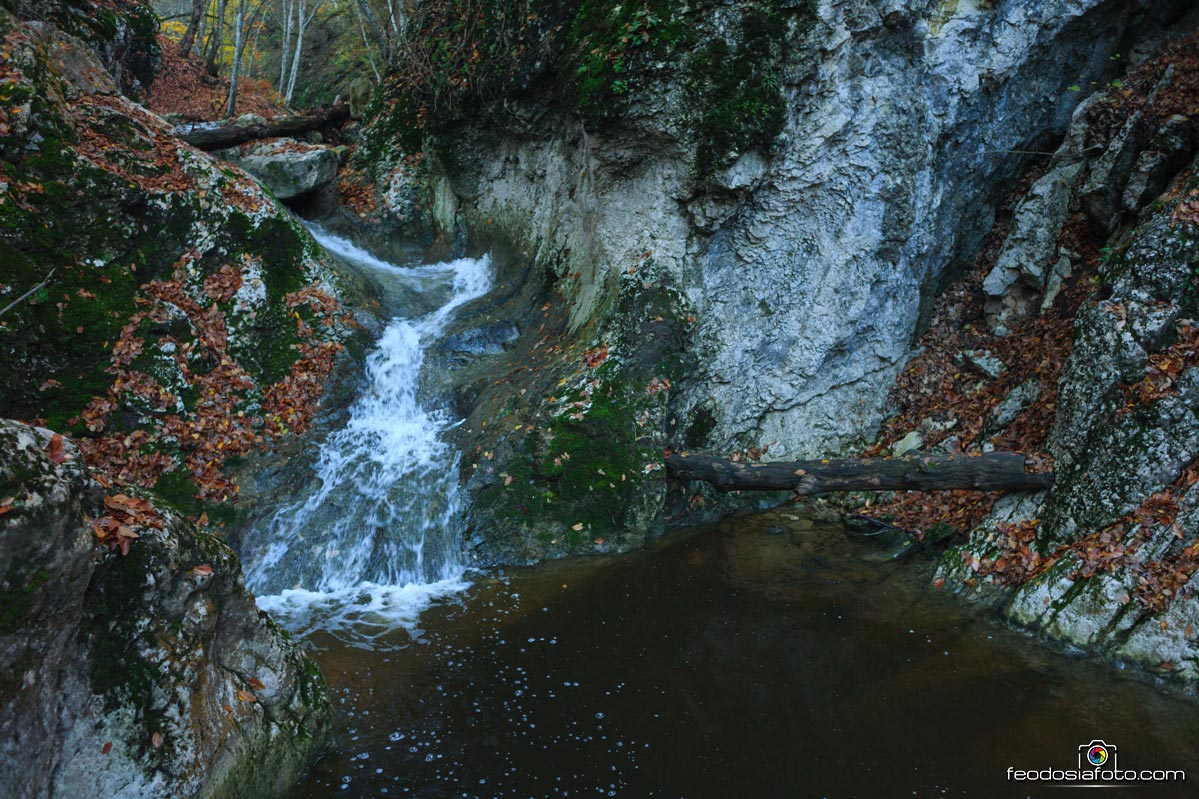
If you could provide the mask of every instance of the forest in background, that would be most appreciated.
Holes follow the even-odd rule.
[[[164,87],[154,88],[153,94],[172,93],[178,96],[152,105],[197,119],[215,119],[245,113],[269,113],[272,109],[317,107],[341,100],[364,105],[386,72],[385,68],[408,19],[402,0],[154,0],[152,6],[162,19]]]

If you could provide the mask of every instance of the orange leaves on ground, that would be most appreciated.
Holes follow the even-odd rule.
[[[311,285],[285,295],[285,303],[289,309],[294,309],[303,303],[308,306],[319,316],[329,316],[341,311],[341,305],[325,291],[315,285]]]
[[[1173,528],[1176,538],[1181,531],[1176,522],[1180,496],[1199,481],[1199,462],[1191,465],[1173,485],[1146,498],[1135,511],[1112,524],[1072,543],[1060,545],[1046,555],[1032,548],[1037,526],[1036,520],[1018,525],[998,525],[999,551],[994,560],[979,560],[969,552],[962,555],[980,575],[990,575],[1000,584],[1019,585],[1043,573],[1068,555],[1079,563],[1069,578],[1085,579],[1121,568],[1130,568],[1137,576],[1136,597],[1141,607],[1156,614],[1165,611],[1199,568],[1199,541],[1156,561],[1140,562],[1136,556],[1158,526]],[[1125,605],[1132,599],[1126,595],[1122,600]]]
[[[148,107],[160,115],[175,114],[194,121],[212,121],[222,118],[228,94],[228,81],[226,77],[214,78],[209,75],[201,58],[193,53],[179,54],[179,43],[164,35],[160,35],[161,56],[159,66],[146,101]],[[238,87],[238,112],[251,113],[270,118],[285,113],[280,98],[267,81],[242,78]]]
[[[341,306],[333,297],[315,285],[287,294],[285,303],[295,314],[298,334],[307,341],[294,346],[302,354],[284,379],[264,391],[264,410],[267,416],[266,431],[272,435],[281,435],[288,432],[304,432],[309,428],[316,409],[325,380],[332,369],[335,357],[341,348],[336,342],[318,340],[313,330],[303,319],[296,309],[305,304],[322,324],[335,324],[340,318]]]
[[[1142,380],[1127,389],[1130,397],[1143,403],[1149,403],[1157,400],[1172,392],[1175,383],[1184,370],[1199,363],[1199,326],[1185,320],[1180,320],[1177,324],[1178,340],[1161,352],[1150,355],[1150,363]]]
[[[145,373],[136,371],[119,371],[110,391],[115,396],[126,394],[138,397],[146,401],[157,410],[162,411],[172,408],[176,405],[178,398],[165,389],[155,380]]]
[[[347,159],[345,164],[339,172],[337,188],[342,204],[356,214],[363,217],[373,213],[376,209],[377,205],[372,184],[363,174],[354,170],[351,164],[351,159]]]
[[[150,447],[157,439],[151,432],[142,429],[124,433],[115,433],[89,438],[81,438],[78,443],[89,466],[100,474],[147,488],[152,488],[160,476],[174,467],[174,462],[164,453],[153,451]]]
[[[298,308],[309,309],[308,317],[327,327],[346,320],[336,299],[314,285],[287,295],[284,302],[295,318],[302,342],[296,346],[300,356],[288,375],[276,385],[264,388],[261,413],[249,414],[242,407],[258,389],[253,379],[228,353],[229,339],[225,316],[218,303],[230,300],[244,282],[240,269],[227,263],[205,280],[199,300],[188,293],[181,278],[195,258],[189,252],[176,265],[176,279],[147,282],[137,303],[142,308],[131,316],[114,345],[109,371],[115,380],[105,396],[94,397],[78,418],[92,433],[103,433],[114,411],[132,397],[140,401],[139,412],[150,411],[150,428],[98,436],[80,441],[87,462],[100,472],[150,489],[164,473],[183,466],[197,487],[197,499],[223,501],[235,498],[238,488],[222,471],[226,458],[247,453],[267,436],[305,430],[309,426],[339,345],[322,339],[303,319]],[[162,324],[183,315],[195,334],[182,340],[162,335],[158,343],[170,356],[195,397],[187,410],[180,410],[180,398],[144,372],[131,368],[146,351],[146,321]],[[179,449],[178,461],[160,450],[164,441]]]
[[[77,154],[99,168],[119,176],[131,184],[155,193],[191,191],[196,188],[196,179],[185,171],[179,153],[182,144],[172,135],[172,130],[157,117],[125,98],[91,94],[85,95],[73,103],[77,140],[73,148]],[[121,131],[120,136],[114,136],[112,131]]]
[[[111,364],[113,369],[124,367],[132,363],[142,353],[144,346],[143,340],[136,335],[138,327],[145,318],[145,314],[135,313],[123,328],[112,350]]]
[[[223,264],[217,272],[204,280],[204,293],[215,302],[225,302],[232,298],[240,289],[243,283],[243,278],[240,270],[229,264]]]
[[[670,380],[666,378],[660,378],[654,377],[647,386],[646,393],[652,397],[663,391],[667,391],[671,388],[672,384]]]
[[[1199,540],[1186,547],[1173,557],[1143,564],[1138,569],[1138,582],[1136,593],[1138,601],[1152,612],[1160,613],[1166,610],[1179,595],[1199,568]]]
[[[891,392],[890,403],[899,412],[885,423],[876,445],[862,453],[867,456],[883,455],[912,430],[922,429],[926,450],[951,439],[946,447],[951,452],[978,453],[986,442],[998,449],[1029,453],[1032,472],[1052,469],[1052,458],[1042,453],[1056,412],[1060,376],[1073,345],[1074,315],[1091,290],[1089,280],[1101,258],[1100,244],[1081,214],[1069,219],[1062,234],[1063,246],[1082,255],[1084,261],[1064,287],[1053,306],[1039,316],[1014,324],[1006,337],[990,333],[984,315],[983,279],[993,266],[1009,230],[998,224],[990,233],[969,274],[937,300],[931,326],[920,341],[920,353],[905,367]],[[891,516],[895,525],[919,532],[943,521],[964,532],[980,524],[1000,494],[965,491],[940,492],[903,492],[871,509],[870,516]],[[1039,388],[1039,397],[1003,431],[984,438],[986,421],[1014,388],[1033,381]],[[963,352],[987,350],[1007,367],[997,378],[979,373],[959,358]],[[1033,174],[1012,195],[1021,196],[1037,175]],[[1023,566],[1018,562],[1011,567],[1018,572]]]
[[[274,435],[281,435],[287,432],[304,432],[309,428],[326,378],[331,370],[339,346],[331,342],[322,342],[315,345],[297,345],[303,356],[293,366],[289,374],[280,382],[266,389],[264,393],[264,408],[268,416],[265,430]]]

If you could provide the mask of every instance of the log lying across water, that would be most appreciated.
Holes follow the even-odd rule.
[[[249,141],[278,137],[293,137],[349,118],[349,107],[345,104],[340,104],[310,115],[294,115],[278,117],[261,125],[238,126],[204,123],[181,125],[176,128],[175,135],[187,143],[206,151],[230,148]]]
[[[672,453],[665,460],[670,476],[680,480],[703,480],[722,490],[789,490],[801,495],[843,491],[938,490],[962,489],[988,491],[1009,491],[1047,489],[1053,485],[1054,474],[1050,472],[1029,473],[1025,454],[1010,452],[994,452],[979,455],[913,456],[893,458],[837,459],[768,463],[736,462],[712,456]]]

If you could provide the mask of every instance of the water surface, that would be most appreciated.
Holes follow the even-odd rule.
[[[741,518],[623,558],[581,559],[481,576],[464,596],[426,612],[415,635],[400,629],[362,649],[317,631],[310,636],[340,712],[340,751],[322,762],[296,797],[368,796],[475,797],[956,797],[1071,796],[1075,789],[1007,784],[1007,768],[1074,767],[1079,746],[1099,737],[1118,747],[1121,768],[1187,768],[1199,780],[1199,717],[1195,706],[1143,685],[1110,668],[1066,655],[972,614],[928,585],[928,565],[869,563],[875,545],[782,511]],[[1104,797],[1194,795],[1178,785],[1104,790]]]

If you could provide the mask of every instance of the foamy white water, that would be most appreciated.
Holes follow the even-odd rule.
[[[416,291],[436,297],[436,310],[416,319],[393,318],[366,361],[366,383],[350,409],[348,423],[323,441],[315,467],[315,489],[276,513],[265,528],[248,532],[242,545],[247,586],[258,596],[258,603],[296,633],[323,628],[347,640],[362,640],[398,627],[413,628],[423,607],[466,586],[460,546],[458,456],[441,435],[455,420],[444,410],[423,408],[416,395],[425,348],[438,338],[459,306],[485,294],[492,284],[488,257],[406,268],[384,262],[348,241],[313,228],[317,241],[333,254],[358,265],[384,271]]]

